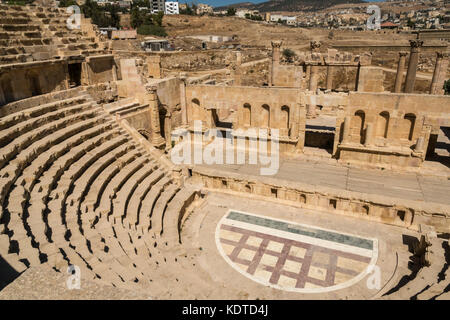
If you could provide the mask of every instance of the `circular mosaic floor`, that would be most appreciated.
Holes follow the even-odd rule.
[[[316,293],[336,290],[348,287],[356,283],[366,276],[377,261],[378,253],[378,240],[373,238],[367,238],[288,221],[234,210],[229,210],[219,222],[217,226],[215,235],[217,248],[224,258],[233,268],[245,276],[261,284],[282,290],[306,293]]]

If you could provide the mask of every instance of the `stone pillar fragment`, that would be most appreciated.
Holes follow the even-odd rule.
[[[162,74],[161,73],[161,59],[160,55],[156,55],[148,56],[147,59],[147,75],[148,77],[157,79],[161,78]]]
[[[292,114],[292,119],[291,124],[292,122],[290,133],[290,138],[293,139],[297,139],[299,135],[299,105],[295,103]]]
[[[399,58],[398,63],[396,76],[394,90],[395,93],[399,93],[402,92],[402,88],[403,76],[405,69],[405,64],[407,52],[399,52]]]
[[[365,146],[369,146],[373,145],[374,129],[374,127],[372,123],[368,123],[366,128],[365,135],[364,144]]]
[[[187,125],[188,123],[187,107],[186,98],[186,78],[187,78],[185,73],[184,73],[180,75],[180,102],[182,122],[183,125]]]
[[[275,75],[278,71],[278,68],[280,60],[280,50],[282,43],[282,41],[273,41],[271,42],[272,48],[272,56],[270,78],[269,85],[272,86],[274,85],[274,81]]]
[[[165,140],[161,135],[161,129],[159,116],[159,112],[158,101],[156,91],[157,90],[156,86],[146,86],[147,91],[146,100],[148,101],[150,108],[150,115],[151,121],[150,125],[151,129],[151,137],[150,142],[157,147],[161,147],[165,144]]]
[[[430,88],[430,94],[438,95],[439,93],[440,95],[444,94],[444,90],[443,88],[446,77],[447,70],[449,62],[448,58],[448,54],[440,52],[436,52],[436,60],[435,67]]]
[[[333,84],[333,79],[334,71],[333,66],[329,65],[327,67],[326,87],[327,90],[332,90]]]
[[[343,143],[347,143],[350,142],[350,138],[351,120],[351,116],[346,116],[344,120],[344,123],[342,137],[342,141]]]
[[[309,84],[309,90],[312,91],[316,92],[317,91],[318,75],[318,68],[320,68],[316,65],[312,65],[314,66],[311,66],[311,72]]]
[[[242,55],[241,51],[236,51],[236,58],[235,62],[233,66],[234,76],[234,84],[237,86],[241,86],[242,84],[241,69],[242,59]]]
[[[413,93],[416,77],[417,67],[418,63],[420,48],[421,48],[423,44],[423,40],[410,40],[410,45],[411,47],[407,73],[406,77],[404,93]]]
[[[416,144],[415,148],[415,152],[423,152],[424,144],[424,137],[422,136],[418,138]]]

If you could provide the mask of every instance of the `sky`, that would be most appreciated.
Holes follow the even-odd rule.
[[[181,3],[186,3],[184,2],[191,3],[191,2],[198,3],[203,3],[208,4],[214,7],[221,6],[223,6],[235,3],[247,2],[260,3],[268,0],[192,0],[178,0],[180,4]],[[384,0],[364,0],[368,2],[382,1]]]

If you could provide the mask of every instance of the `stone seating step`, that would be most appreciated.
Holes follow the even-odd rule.
[[[200,188],[197,188],[189,186],[184,186],[175,196],[169,203],[165,212],[162,218],[162,227],[161,232],[163,237],[165,241],[169,242],[170,245],[178,244],[180,240],[181,223],[186,209],[195,199],[196,195],[198,195]]]
[[[26,31],[39,31],[41,30],[41,26],[36,24],[30,24],[26,22],[23,24],[19,24],[20,21],[16,21],[18,22],[14,23],[3,24],[1,20],[0,21],[0,32],[3,31],[9,32],[10,31],[14,31],[12,32],[19,31],[21,32]]]
[[[148,162],[148,159],[140,154],[138,155],[140,156],[131,158],[130,161],[126,163],[107,185],[103,192],[98,206],[95,211],[97,216],[102,216],[105,214],[112,215],[111,208],[111,202],[117,192],[134,172],[138,170],[142,167],[144,163]]]
[[[134,144],[133,146],[132,144],[133,150],[131,150],[121,157],[116,159],[116,161],[107,167],[102,174],[102,179],[97,179],[93,182],[91,186],[91,190],[95,190],[95,192],[89,192],[86,196],[84,203],[82,204],[82,208],[85,213],[81,218],[83,223],[88,224],[90,228],[90,226],[97,216],[95,210],[100,204],[101,199],[103,194],[109,183],[121,169],[124,166],[133,161],[133,160],[141,155],[140,151],[136,151]]]
[[[16,24],[23,25],[32,22],[32,19],[30,18],[16,18],[6,17],[0,16],[0,24],[3,25],[18,25]]]
[[[25,46],[46,45],[51,45],[52,43],[52,38],[42,38],[44,37],[32,39],[34,38],[26,38],[28,39],[22,38],[18,38],[16,37],[12,39],[0,39],[0,46],[7,47]]]
[[[73,141],[68,141],[69,146],[73,142],[70,152],[66,153],[55,160],[50,168],[42,174],[38,182],[33,189],[32,197],[36,193],[36,198],[40,200],[45,201],[61,176],[70,166],[72,164],[86,154],[90,150],[101,144],[105,141],[112,138],[116,135],[111,129],[111,125],[108,122],[104,127],[100,126],[100,128],[94,127],[83,132],[73,138]]]
[[[54,140],[50,139],[38,139],[43,137],[41,136],[35,137],[36,142],[34,141],[30,143],[21,143],[19,140],[24,136],[17,137],[19,147],[12,148],[17,157],[7,163],[7,165],[0,171],[2,183],[0,184],[1,196],[0,198],[2,203],[4,202],[12,185],[21,173],[24,168],[42,152],[50,148]],[[70,135],[70,130],[74,130],[74,132],[79,132],[83,130],[83,128],[87,128],[92,125],[89,121],[80,122],[74,121],[70,122],[66,121],[59,127],[54,127],[55,130],[50,131],[53,133],[57,130],[63,129],[65,130],[63,135],[54,135],[55,139],[64,139],[66,135]],[[83,121],[83,115],[78,119]],[[45,127],[43,133],[46,133]],[[23,149],[23,153],[19,151]],[[104,115],[99,116],[103,117]]]
[[[22,63],[29,62],[33,61],[33,58],[31,54],[15,54],[13,55],[6,55],[0,56],[0,63],[1,65],[17,63]]]
[[[26,12],[17,12],[9,10],[1,10],[0,8],[0,17],[11,18],[28,18],[31,16]]]
[[[35,110],[41,107],[46,104],[58,102],[65,102],[63,101],[74,97],[86,95],[89,101],[94,101],[88,94],[84,87],[76,87],[70,89],[57,91],[49,93],[31,97],[10,103],[5,105],[0,108],[0,120],[14,114],[15,116],[22,114],[23,111],[28,110]]]
[[[35,39],[39,39],[39,41],[42,37],[42,33],[39,31],[23,31],[17,30],[19,31],[0,31],[0,40],[19,39],[30,40]]]
[[[164,171],[160,169],[156,169],[141,182],[135,191],[130,199],[129,204],[129,209],[126,216],[124,221],[129,224],[134,225],[138,224],[139,212],[141,208],[143,200],[154,184],[155,184],[165,175]]]
[[[127,137],[117,136],[110,140],[109,140],[98,147],[91,150],[87,152],[86,156],[79,159],[64,172],[60,179],[57,189],[53,189],[51,193],[51,198],[59,200],[55,202],[57,202],[59,207],[66,205],[66,200],[69,195],[68,191],[73,188],[76,180],[80,178],[85,171],[97,160],[106,154],[110,152],[119,146],[127,142]],[[50,208],[51,203],[49,203]]]
[[[179,186],[175,184],[171,184],[166,188],[158,199],[151,214],[151,232],[158,238],[162,233],[162,221],[166,210],[171,200],[175,197],[176,193],[180,190]]]
[[[450,289],[450,270],[449,261],[447,261],[446,264],[442,265],[442,268],[438,275],[438,279],[435,279],[434,283],[430,285],[431,286],[416,297],[420,300],[428,300],[440,295],[444,293],[446,289]],[[442,242],[443,249],[444,253],[444,257],[450,256],[450,252],[445,252],[449,250],[448,242]],[[438,263],[437,258],[435,263]],[[444,245],[447,244],[447,246]]]
[[[104,116],[102,114],[100,117],[84,121],[71,124],[61,129],[60,132],[55,132],[51,137],[47,137],[47,139],[41,139],[30,145],[19,153],[15,159],[11,160],[8,164],[2,171],[10,181],[14,182],[18,185],[22,186],[27,185],[27,182],[33,182],[33,176],[29,177],[21,176],[19,177],[32,161],[38,157],[42,153],[61,141],[91,127],[93,123],[94,123]],[[3,191],[2,196],[2,201],[4,201],[7,193]]]
[[[139,213],[139,223],[142,229],[147,231],[150,226],[150,218],[154,206],[156,201],[162,192],[163,192],[164,188],[172,182],[168,176],[167,176],[158,181],[151,189],[147,194],[143,200],[142,203],[141,209]]]
[[[122,219],[127,216],[129,208],[130,200],[134,192],[140,183],[155,170],[156,164],[154,163],[145,162],[142,167],[133,174],[116,194],[116,197],[113,201],[114,205],[114,209],[113,216]]]
[[[33,129],[56,119],[59,119],[64,116],[76,113],[85,108],[92,106],[93,102],[83,97],[77,98],[69,99],[63,103],[52,103],[48,105],[44,105],[39,109],[35,108],[29,109],[18,114],[12,114],[6,117],[0,119],[0,129],[4,131],[4,135],[0,141],[0,146],[4,146],[17,137]]]
[[[83,173],[79,178],[74,184],[75,186],[72,194],[68,197],[67,202],[71,207],[76,207],[79,211],[81,208],[81,201],[85,198],[87,191],[95,193],[98,191],[91,188],[90,187],[97,178],[102,179],[102,176],[99,178],[99,175],[102,175],[104,170],[113,163],[115,162],[116,158],[119,158],[131,150],[133,146],[130,144],[125,143],[120,145],[119,145],[108,153],[100,158],[99,158],[86,170]],[[84,210],[80,213],[83,214],[87,212]]]
[[[6,164],[11,165],[11,160],[15,157],[23,150],[27,148],[36,141],[46,136],[51,136],[54,132],[72,124],[87,119],[96,117],[99,110],[96,108],[90,109],[67,116],[62,116],[60,115],[53,121],[45,123],[33,124],[41,126],[37,128],[29,130],[25,133],[20,135],[10,135],[14,140],[0,149],[1,154],[0,163],[0,168],[3,168]],[[83,110],[83,108],[79,108],[73,107],[74,109]],[[89,102],[86,106],[91,104]]]
[[[405,299],[409,299],[415,295],[418,294],[428,286],[431,286],[438,282],[439,276],[438,276],[443,267],[442,258],[444,255],[444,250],[441,245],[441,241],[437,239],[430,239],[431,243],[432,243],[430,255],[431,265],[428,267],[424,267],[420,269],[415,278],[402,287],[396,292],[392,296],[395,298]]]
[[[89,138],[102,133],[111,128],[112,120],[102,122],[98,121],[86,130],[82,131],[75,135],[69,137],[60,143],[53,146],[48,150],[37,157],[33,163],[24,170],[23,174],[25,182],[25,188],[31,192],[33,191],[34,185],[46,170],[52,166],[55,161],[68,152],[74,147]]]

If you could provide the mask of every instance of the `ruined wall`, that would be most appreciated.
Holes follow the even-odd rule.
[[[45,62],[33,62],[21,64],[16,64],[0,66],[0,105],[27,98],[38,95],[45,94],[50,92],[68,89],[67,74],[67,63],[62,60],[54,60]]]
[[[159,105],[160,115],[162,127],[161,130],[164,134],[165,137],[170,137],[170,133],[172,129],[182,125],[181,103],[180,86],[182,85],[182,81],[177,78],[167,78],[161,81],[156,84],[157,90],[157,94]]]
[[[88,75],[89,83],[92,84],[107,82],[113,81],[117,80],[117,67],[115,63],[114,56],[112,55],[103,55],[105,56],[88,57],[87,59],[88,71]]]
[[[357,81],[358,79],[356,91],[367,92],[384,92],[384,85],[385,75],[383,70],[370,67],[360,67],[357,76]]]
[[[300,96],[299,91],[293,88],[267,88],[228,86],[218,86],[199,85],[195,86],[187,86],[186,90],[187,112],[189,117],[188,122],[195,120],[198,114],[201,118],[201,112],[197,112],[198,105],[192,100],[198,100],[201,109],[231,109],[236,110],[238,115],[234,124],[234,128],[252,127],[261,127],[282,129],[287,131],[289,127],[289,120],[293,121],[295,118],[292,114],[293,109],[299,105],[300,101]],[[249,110],[248,115],[244,109]],[[286,112],[290,115],[285,114]]]
[[[199,71],[200,70],[219,69],[228,66],[234,58],[234,54],[232,50],[224,49],[216,49],[212,50],[192,51],[179,51],[157,52],[132,51],[118,50],[113,50],[113,53],[123,58],[129,57],[146,59],[148,56],[157,55],[161,56],[161,67],[165,70]],[[267,57],[267,52],[254,49],[242,49],[242,63],[262,59]]]
[[[448,232],[448,225],[450,218],[448,206],[439,204],[427,203],[420,201],[407,200],[391,197],[356,192],[331,188],[261,176],[257,177],[251,176],[202,167],[195,167],[193,171],[193,179],[195,183],[200,183],[210,190],[269,201],[291,205],[303,208],[316,210],[319,208],[334,214],[338,214],[356,217],[362,219],[405,227],[416,226],[423,223],[433,226],[439,231]]]
[[[301,87],[303,74],[303,69],[301,66],[283,65],[278,65],[273,71],[273,86],[290,87]]]
[[[379,165],[387,167],[418,167],[424,161],[430,136],[434,132],[438,130],[439,126],[449,122],[450,116],[448,109],[450,102],[450,96],[382,93],[368,93],[350,92],[349,101],[342,116],[337,118],[337,126],[340,130],[339,159],[348,162],[355,162]]]

